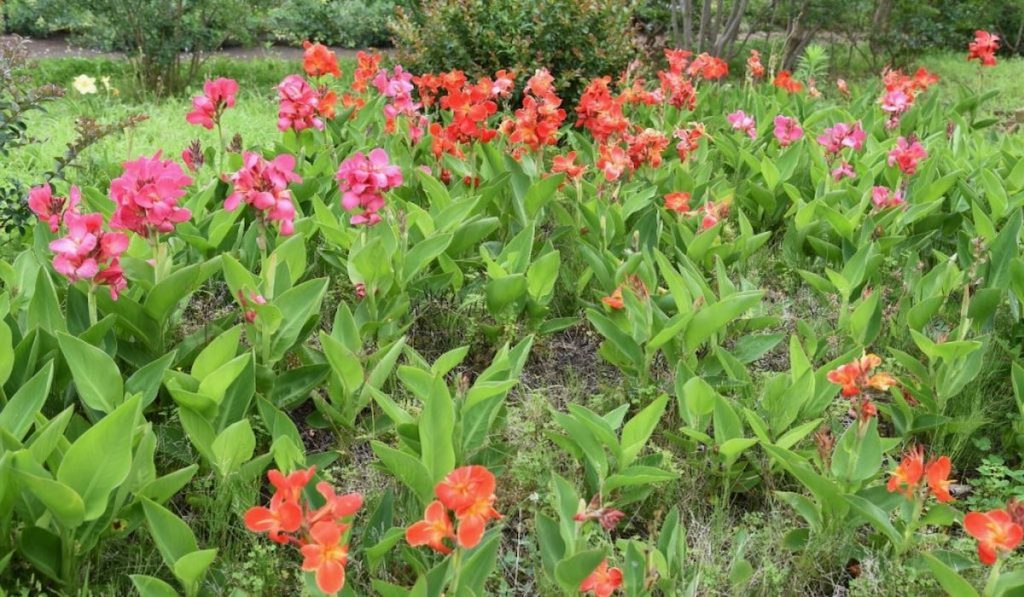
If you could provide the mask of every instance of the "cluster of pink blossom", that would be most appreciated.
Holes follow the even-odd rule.
[[[375,148],[368,155],[358,152],[341,163],[336,176],[342,196],[341,202],[344,209],[350,212],[360,207],[362,212],[351,217],[351,223],[372,225],[382,220],[377,212],[384,206],[383,193],[402,184],[403,180],[402,171],[398,166],[390,164],[388,155],[383,148]]]
[[[40,219],[49,225],[51,232],[57,233],[67,214],[77,214],[81,197],[79,189],[75,186],[71,186],[69,196],[65,198],[54,194],[49,183],[30,189],[28,197],[28,206]]]
[[[186,221],[192,216],[188,209],[179,206],[178,200],[185,196],[187,187],[192,184],[192,180],[177,163],[171,160],[162,160],[159,150],[153,157],[141,157],[134,161],[125,162],[123,174],[110,182],[109,197],[117,204],[109,225],[114,228],[129,230],[143,237],[155,234],[172,232],[176,224]]]
[[[260,216],[266,222],[279,222],[281,235],[288,236],[294,232],[294,223],[295,209],[288,186],[292,182],[301,182],[301,177],[294,172],[296,162],[293,156],[283,153],[269,162],[257,153],[245,152],[243,156],[243,167],[230,177],[234,191],[226,198],[224,206],[229,212],[236,209],[243,201],[261,212]]]
[[[844,149],[851,149],[858,152],[862,148],[866,138],[866,134],[862,127],[861,121],[850,124],[840,122],[831,127],[824,130],[823,134],[817,137],[818,143],[822,145],[827,153],[826,157],[831,165],[839,157]],[[851,164],[844,160],[840,160],[838,165],[831,172],[833,179],[838,182],[845,177],[854,178],[856,174]]]
[[[794,118],[779,114],[774,119],[774,135],[782,147],[786,147],[797,141],[803,137],[804,132],[798,121]]]
[[[277,87],[279,98],[278,127],[282,132],[291,129],[301,131],[310,128],[323,130],[324,124],[321,118],[320,95],[305,79],[298,75],[288,75]]]
[[[207,81],[204,85],[204,95],[193,97],[192,102],[193,110],[186,115],[187,122],[202,126],[207,129],[212,129],[217,124],[224,110],[234,106],[239,86],[235,80],[224,78],[219,78],[212,81]]]
[[[914,174],[920,161],[928,158],[928,153],[920,143],[914,138],[908,139],[902,136],[897,139],[897,145],[889,152],[887,160],[888,165],[898,167],[902,173],[909,176]]]
[[[66,235],[49,243],[49,247],[54,253],[53,266],[56,271],[66,277],[72,283],[81,280],[87,281],[94,286],[108,286],[112,299],[116,300],[127,284],[119,263],[120,255],[127,249],[129,241],[125,234],[103,230],[103,214],[95,213],[83,215],[68,209],[63,216],[63,223],[66,228]],[[72,186],[72,194],[77,194],[77,190]]]
[[[409,131],[412,142],[416,143],[421,139],[426,127],[429,123],[426,118],[420,112],[422,104],[413,100],[412,92],[415,88],[413,82],[413,75],[403,69],[400,65],[396,65],[390,75],[387,69],[382,69],[377,73],[372,82],[380,94],[389,100],[383,109],[386,121],[386,128],[388,132],[394,132],[397,118],[404,115],[409,118]]]
[[[881,209],[902,206],[905,202],[902,190],[898,189],[892,192],[887,188],[883,186],[875,186],[872,190],[872,201],[876,208]]]
[[[747,134],[751,139],[755,139],[757,136],[756,123],[754,118],[741,110],[737,110],[726,117],[734,130],[741,131]]]

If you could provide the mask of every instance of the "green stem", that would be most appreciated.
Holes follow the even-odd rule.
[[[982,593],[983,597],[993,597],[995,594],[996,587],[1003,563],[1003,559],[1001,556],[991,568],[988,579]]]
[[[76,571],[77,573],[74,535],[72,531],[62,529],[60,538],[61,540],[61,579],[66,590],[70,590],[77,585]]]
[[[220,152],[218,155],[218,173],[223,172],[224,166],[224,162],[226,151],[226,146],[222,129],[219,117],[216,123],[220,147]]]
[[[913,512],[910,521],[908,521],[904,530],[902,543],[899,547],[897,554],[904,554],[910,546],[913,535],[916,530],[918,521],[923,510],[923,499],[919,496],[915,498]]]
[[[462,548],[457,548],[454,553],[453,556],[452,581],[450,585],[450,591],[451,595],[456,596],[458,595],[458,587],[461,570],[461,564]]]
[[[96,325],[98,319],[96,295],[95,293],[96,289],[95,285],[90,285],[87,295],[88,305],[88,312],[90,327]]]

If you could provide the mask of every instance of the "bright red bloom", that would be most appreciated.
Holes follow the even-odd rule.
[[[178,200],[185,196],[187,187],[193,182],[177,163],[171,160],[162,160],[158,151],[152,158],[144,157],[123,164],[124,173],[110,183],[109,196],[117,205],[110,222],[111,227],[130,230],[143,237],[155,234],[172,232],[176,224],[186,221],[192,216],[190,210],[178,206]]]
[[[897,145],[889,152],[887,162],[889,166],[897,166],[905,175],[913,175],[916,171],[919,162],[928,157],[928,153],[916,139],[909,141],[904,137],[900,136],[897,140]]]
[[[1021,542],[1024,537],[1024,530],[1019,524],[1015,523],[1009,513],[1004,510],[998,509],[985,512],[971,512],[965,515],[963,521],[963,526],[967,533],[978,541],[978,553],[981,563],[985,565],[993,565],[999,557],[1013,551]]]
[[[250,531],[259,533],[266,532],[272,541],[283,544],[291,540],[285,533],[294,533],[300,529],[302,522],[302,510],[297,502],[285,499],[281,494],[277,494],[271,500],[269,508],[258,506],[253,507],[246,511],[244,518],[245,525]]]
[[[892,473],[887,485],[887,491],[892,492],[897,492],[910,499],[914,499],[924,473],[924,451],[921,445],[908,450],[904,455],[902,461]]]
[[[596,597],[609,597],[622,585],[623,579],[622,571],[616,567],[609,568],[607,558],[600,563],[596,569],[581,582],[580,587],[580,591],[585,593],[590,591]]]
[[[449,509],[457,511],[472,506],[478,501],[488,499],[493,495],[496,488],[496,480],[494,476],[487,468],[477,465],[471,465],[458,468],[454,470],[435,486],[435,493],[443,504]]]
[[[603,142],[613,135],[617,135],[626,131],[629,126],[629,121],[624,115],[622,109],[622,100],[612,96],[609,86],[611,78],[607,76],[591,80],[585,89],[576,108],[578,118],[575,126],[582,126],[588,130],[596,141]]]
[[[226,78],[219,78],[212,81],[206,81],[204,85],[204,95],[193,97],[192,102],[193,110],[187,114],[186,120],[190,123],[202,126],[211,130],[219,120],[225,109],[229,108],[234,106],[239,87],[236,81]]]
[[[521,108],[515,111],[515,119],[508,119],[502,124],[501,131],[509,136],[509,142],[519,145],[513,149],[513,156],[518,158],[526,147],[535,152],[544,146],[556,144],[558,131],[566,116],[565,110],[560,108],[561,100],[554,92],[550,85],[551,75],[544,69],[540,69],[528,82],[525,90]]]
[[[765,73],[765,68],[761,62],[760,52],[756,49],[752,49],[746,62],[747,68],[747,76],[753,80],[758,80],[764,77]]]
[[[316,586],[326,594],[335,594],[344,587],[345,579],[345,566],[347,562],[348,546],[342,542],[343,532],[348,529],[346,525],[325,521],[313,525],[309,533],[311,541],[300,548],[304,559],[302,566],[303,571],[315,571]]]
[[[619,95],[619,99],[625,104],[641,104],[650,106],[655,105],[661,102],[662,96],[661,92],[650,92],[644,86],[644,79],[637,78],[632,81],[631,85],[623,89]]]
[[[587,166],[583,164],[575,164],[577,153],[574,151],[569,151],[564,155],[554,156],[552,163],[551,173],[565,173],[569,179],[576,180],[580,178],[584,172]]]
[[[456,537],[457,544],[462,548],[470,549],[479,544],[485,530],[487,521],[503,518],[493,507],[496,498],[493,493],[486,497],[477,499],[468,506],[455,510],[455,515],[459,522]]]
[[[720,58],[711,55],[705,52],[697,56],[688,67],[687,72],[691,77],[699,76],[706,80],[712,80],[724,77],[728,74],[728,64]]]
[[[981,30],[976,30],[974,41],[969,44],[969,52],[967,60],[978,60],[982,66],[996,66],[995,52],[1001,47],[999,43],[1000,39],[998,35]]]
[[[951,472],[951,462],[948,456],[942,456],[937,459],[930,461],[926,467],[925,474],[928,485],[937,501],[944,503],[955,501],[948,489],[952,483],[948,478]]]
[[[77,214],[81,195],[78,187],[71,185],[68,198],[54,195],[49,182],[30,189],[27,202],[30,209],[37,215],[40,220],[49,224],[51,232],[57,233],[67,213]]]
[[[326,75],[331,75],[335,77],[341,77],[341,72],[338,65],[338,59],[335,53],[325,46],[319,43],[312,43],[308,40],[303,42],[304,53],[303,60],[303,67],[308,76],[316,78]]]
[[[676,213],[682,214],[686,214],[690,213],[689,202],[691,198],[691,194],[687,192],[675,192],[664,195],[664,202],[665,208]]]
[[[664,54],[668,62],[670,72],[677,74],[683,74],[689,64],[689,60],[693,53],[687,50],[675,49],[665,49]]]
[[[789,93],[796,93],[803,90],[803,84],[797,80],[792,78],[792,74],[788,71],[783,70],[777,74],[773,81],[773,85],[784,90]]]
[[[651,128],[647,128],[634,135],[627,132],[624,138],[628,146],[627,152],[634,170],[646,164],[655,169],[661,165],[663,159],[662,154],[669,145],[669,139],[664,133]]]
[[[271,161],[267,161],[259,154],[247,151],[243,155],[243,167],[231,176],[230,180],[233,184],[233,192],[226,198],[224,206],[226,210],[231,211],[237,208],[243,201],[261,212],[261,216],[268,222],[279,222],[281,234],[287,236],[293,234],[295,210],[288,184],[295,182],[301,182],[301,178],[294,172],[295,160],[293,156],[286,154],[279,155]]]
[[[671,71],[658,71],[657,76],[659,77],[661,93],[665,102],[677,108],[692,111],[696,108],[697,94],[692,82],[682,74]]]
[[[318,114],[322,117],[328,119],[334,119],[336,112],[336,106],[338,99],[336,92],[325,87],[318,90],[320,97],[317,108]]]
[[[440,501],[433,501],[426,508],[423,520],[417,522],[407,528],[405,536],[409,545],[414,547],[427,546],[443,554],[451,553],[451,548],[444,544],[445,539],[455,540],[455,537],[452,524],[445,507]]]
[[[277,470],[270,470],[267,474],[268,479],[275,488],[277,493],[284,500],[296,503],[300,500],[302,492],[306,486],[313,477],[315,473],[315,466],[304,470],[300,469],[286,475]]]

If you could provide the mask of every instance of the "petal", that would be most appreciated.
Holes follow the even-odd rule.
[[[333,546],[339,544],[341,537],[341,528],[338,524],[328,521],[323,521],[314,525],[310,531],[310,536],[316,543],[326,546]]]
[[[255,532],[265,532],[276,528],[278,525],[277,517],[268,508],[256,506],[249,509],[244,516],[244,523],[249,530]]]
[[[319,589],[325,593],[330,594],[335,594],[343,588],[345,580],[345,569],[343,565],[336,561],[330,560],[324,562],[317,568],[316,575],[316,582]]]
[[[479,544],[485,529],[486,518],[480,516],[469,516],[460,520],[457,535],[457,541],[460,547],[468,549],[472,548]]]

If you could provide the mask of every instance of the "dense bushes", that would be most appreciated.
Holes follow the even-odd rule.
[[[512,68],[522,72],[530,72],[541,66],[548,66],[570,97],[576,96],[588,79],[599,74],[620,72],[634,55],[635,47],[632,31],[633,3],[623,0],[439,0],[424,3],[413,9],[400,12],[393,26],[399,61],[413,72],[436,72],[458,67],[473,75],[492,73],[503,68]]]
[[[334,46],[353,48],[382,47],[391,44],[388,23],[394,14],[396,3],[392,0],[287,0],[270,12],[269,25],[273,37],[296,45],[307,39]]]

